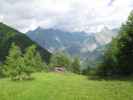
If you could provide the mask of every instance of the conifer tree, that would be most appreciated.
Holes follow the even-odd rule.
[[[35,48],[36,50],[36,46],[35,45],[31,45],[33,46],[28,47],[25,52],[24,57],[24,61],[27,68],[26,68],[25,72],[28,74],[29,74],[35,71],[35,66],[36,68],[35,63],[36,63],[34,59],[34,57],[36,52]]]
[[[20,77],[22,73],[21,74],[22,68],[21,70],[22,67],[20,63],[22,61],[18,61],[21,60],[22,53],[21,52],[20,48],[13,43],[11,46],[10,51],[9,49],[9,54],[6,58],[5,65],[4,66],[5,70],[5,74],[9,76],[13,79]]]
[[[39,53],[37,51],[34,57],[35,62],[35,66],[34,64],[36,70],[39,71],[47,71],[48,69],[46,64],[42,59]]]
[[[40,54],[36,51],[36,47],[37,46],[33,45],[29,47],[28,47],[24,55],[24,60],[27,67],[26,72],[29,73],[30,73],[43,70],[46,69],[47,66],[46,66],[45,62],[43,62],[41,57]]]

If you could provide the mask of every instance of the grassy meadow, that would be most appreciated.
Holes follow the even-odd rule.
[[[107,80],[109,81],[103,80],[91,80],[84,76],[72,74],[70,73],[37,73],[32,75],[36,78],[34,80],[28,81],[11,81],[7,78],[8,79],[0,79],[0,100],[133,100],[133,81],[129,81]]]

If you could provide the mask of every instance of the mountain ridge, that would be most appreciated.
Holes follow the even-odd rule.
[[[95,62],[97,60],[102,59],[103,54],[104,50],[100,48],[106,48],[106,45],[110,43],[112,39],[113,38],[117,35],[118,31],[118,29],[114,29],[110,30],[109,28],[105,27],[99,32],[98,33],[94,33],[76,32],[69,32],[56,29],[44,29],[40,27],[32,31],[27,32],[27,36],[44,48],[46,48],[51,52],[53,53],[57,51],[61,51],[66,52],[72,56],[80,56],[82,60],[88,60],[90,62]],[[91,59],[90,57],[91,55]]]
[[[50,57],[51,53],[50,53],[45,49],[43,48],[33,41],[28,37],[24,34],[7,25],[3,23],[0,23],[0,60],[3,61],[4,61],[5,58],[8,54],[9,49],[12,43],[14,43],[20,47],[23,52],[24,52],[26,48],[34,44],[35,45],[37,46],[37,50],[41,55],[43,59],[47,62],[48,62]]]
[[[116,33],[112,33],[115,31],[110,30],[106,27],[102,30],[100,31],[102,32],[94,33],[77,32],[70,32],[64,31],[57,29],[44,29],[40,27],[38,27],[38,28],[32,31],[27,32],[27,34],[26,35],[34,41],[41,45],[44,48],[46,48],[52,52],[58,49],[62,48],[62,49],[71,47],[71,46],[75,45],[79,45],[79,48],[81,45],[81,53],[82,51],[86,51],[85,49],[89,48],[88,49],[89,52],[90,51],[92,51],[96,49],[99,45],[103,45],[107,44],[111,41],[112,37],[115,37]],[[91,50],[90,50],[89,49],[93,49]],[[85,46],[86,48],[84,48]]]

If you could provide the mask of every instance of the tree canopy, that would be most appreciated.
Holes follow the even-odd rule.
[[[132,11],[129,16],[127,22],[122,25],[120,29],[119,35],[115,38],[113,39],[111,44],[110,45],[110,46],[106,52],[104,57],[104,61],[100,66],[98,69],[98,71],[100,74],[107,75],[128,75],[133,74],[133,11]]]

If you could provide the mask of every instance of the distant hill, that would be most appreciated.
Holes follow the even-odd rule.
[[[16,44],[20,47],[22,51],[26,50],[24,49],[33,44],[35,44],[37,47],[37,51],[40,52],[41,55],[43,59],[47,62],[48,62],[50,57],[51,53],[50,53],[45,49],[38,45],[38,44],[34,42],[28,37],[24,34],[16,30],[15,29],[8,26],[2,23],[0,23],[0,61],[3,61],[8,54],[9,49],[11,44],[12,43],[14,42]]]

